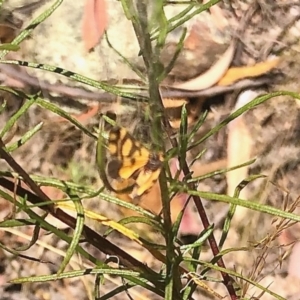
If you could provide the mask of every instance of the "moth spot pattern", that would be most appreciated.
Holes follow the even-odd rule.
[[[152,152],[143,145],[139,141],[135,140],[133,136],[129,134],[125,128],[114,126],[110,129],[108,141],[108,150],[110,157],[107,166],[107,174],[113,179],[124,181],[128,180],[133,182],[131,196],[135,198],[140,196],[151,188],[157,180],[161,171],[163,165],[164,157],[162,153]]]

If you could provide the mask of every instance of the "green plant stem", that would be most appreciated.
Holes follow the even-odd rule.
[[[164,146],[164,142],[162,133],[162,123],[161,121],[164,116],[164,113],[162,101],[159,90],[159,84],[158,77],[163,73],[163,68],[159,60],[161,45],[157,46],[154,51],[151,41],[151,37],[149,32],[148,15],[148,5],[147,1],[141,0],[136,2],[137,11],[132,19],[133,26],[139,43],[146,70],[149,83],[149,107],[152,120],[152,138],[155,146],[161,150]],[[159,179],[161,190],[161,195],[163,207],[163,214],[165,231],[166,249],[166,272],[165,295],[165,299],[175,299],[179,297],[180,283],[180,276],[176,267],[175,260],[175,254],[174,239],[172,235],[172,226],[169,199],[166,176],[164,172],[162,172]],[[153,4],[162,9],[163,7],[161,0],[157,0],[157,3]],[[133,7],[133,1],[129,4]],[[164,40],[163,36],[160,41]]]

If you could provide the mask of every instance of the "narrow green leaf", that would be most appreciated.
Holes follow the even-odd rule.
[[[268,213],[268,214],[280,217],[299,222],[300,220],[300,216],[289,212],[283,211],[274,207],[258,203],[259,202],[254,199],[250,201],[243,199],[236,198],[225,195],[216,194],[208,192],[194,191],[189,191],[189,190],[185,192],[191,195],[194,195],[199,196],[207,199],[217,201],[234,204],[251,209],[256,211]]]
[[[42,128],[43,124],[43,122],[41,122],[38,124],[33,128],[27,132],[17,141],[6,147],[7,152],[12,152],[19,148],[23,145],[28,141]]]
[[[180,18],[177,22],[173,24],[169,27],[168,32],[172,31],[180,26],[185,24],[187,21],[191,19],[195,16],[206,10],[207,10],[214,5],[222,1],[220,0],[212,0],[202,5],[197,2],[195,2],[195,7],[199,7],[198,8],[189,13],[182,14],[182,18]]]
[[[192,179],[187,180],[188,183],[197,182],[213,176],[223,174],[240,168],[246,166],[253,164],[256,160],[257,159],[253,159],[249,161],[239,165],[229,168],[221,169],[217,171],[211,172],[204,175],[199,176],[191,178]]]
[[[9,43],[5,43],[0,45],[0,50],[13,51],[17,51],[21,48],[17,45],[14,45]]]
[[[27,225],[36,225],[36,220],[32,219],[9,219],[0,222],[0,228],[8,228],[19,227]]]
[[[4,99],[2,104],[0,106],[0,114],[4,111],[7,106],[7,100]],[[0,89],[1,91],[1,87],[0,85]]]
[[[184,40],[186,36],[186,29],[184,29],[178,43],[177,43],[174,55],[173,56],[169,63],[164,69],[162,73],[158,78],[158,82],[162,82],[162,80],[166,78],[166,77],[173,68],[176,61],[184,45]]]
[[[31,99],[26,101],[16,113],[8,120],[0,133],[0,138],[3,138],[5,134],[9,132],[20,117],[22,117],[31,106],[35,103],[36,100],[33,96]]]
[[[192,260],[196,263],[197,263],[202,266],[205,266],[205,268],[212,269],[217,271],[226,273],[234,278],[239,278],[246,282],[247,282],[256,287],[280,300],[286,300],[286,299],[266,288],[255,281],[249,278],[244,276],[241,274],[231,270],[227,269],[225,269],[214,264],[208,263],[204,261],[196,260]],[[192,259],[187,258],[186,261],[191,261]],[[202,273],[202,271],[200,274],[201,277]]]
[[[181,246],[180,249],[181,251],[188,252],[188,251],[200,246],[204,245],[203,244],[208,238],[212,233],[214,229],[214,225],[212,223],[209,227],[202,231],[197,239],[194,243],[186,245]]]
[[[15,251],[26,251],[30,249],[33,245],[35,245],[39,237],[40,229],[41,229],[39,224],[36,224],[34,227],[33,235],[32,236],[30,242],[26,245],[19,247],[15,248]],[[46,217],[46,214],[45,215]]]
[[[71,79],[77,82],[79,82],[95,88],[100,89],[115,95],[129,99],[133,99],[137,101],[141,101],[142,97],[138,95],[128,92],[109,84],[102,82],[97,81],[90,78],[62,68],[50,65],[30,62],[17,60],[1,60],[0,63],[4,64],[17,65],[32,68],[38,69],[58,74]],[[144,97],[144,99],[148,99]]]
[[[103,268],[85,269],[66,272],[58,274],[48,275],[36,276],[19,278],[11,281],[11,283],[21,284],[31,282],[45,282],[58,280],[70,278],[74,278],[83,276],[87,275],[106,274],[117,276],[127,276],[136,277],[140,276],[140,273],[138,272],[131,271],[127,270],[115,269],[107,267],[108,268]]]
[[[68,120],[69,121],[87,135],[92,138],[96,140],[98,138],[85,127],[68,113],[56,105],[40,98],[38,98],[37,100],[36,98],[36,103],[40,106]]]
[[[188,142],[188,133],[187,135],[188,125],[187,121],[188,115],[185,104],[183,106],[181,112],[181,120],[179,134],[179,153],[180,153],[179,157],[180,169],[182,170],[184,163],[185,165],[186,157]]]
[[[129,217],[123,218],[119,221],[118,222],[119,224],[124,225],[136,223],[145,224],[151,226],[151,229],[157,232],[163,233],[163,229],[161,225],[157,221],[152,219],[153,218],[138,216],[132,216],[134,217]],[[109,228],[104,234],[105,238],[115,230],[113,228]]]
[[[164,0],[156,0],[154,6],[153,16],[152,23],[150,20],[150,26],[154,24],[159,26],[156,48],[159,48],[156,50],[156,54],[159,54],[160,49],[165,45],[165,43],[168,31],[168,22],[163,8],[164,4]]]
[[[170,272],[166,278],[165,296],[164,300],[171,300],[175,299],[173,297],[174,283],[173,272]],[[173,267],[171,264],[171,268],[173,269]]]
[[[220,241],[219,244],[219,249],[221,250],[225,242],[228,235],[232,219],[236,210],[237,205],[235,204],[231,204],[225,220]],[[244,187],[245,187],[251,182],[257,179],[261,178],[265,178],[267,176],[261,175],[252,175],[254,176],[250,176],[242,181],[236,188],[233,196],[236,198],[238,198],[241,191]]]
[[[175,28],[173,24],[172,26],[172,23],[181,19],[185,16],[195,7],[196,3],[192,3],[185,9],[184,10],[168,20],[167,21],[168,28],[167,29],[167,33],[171,32],[172,31],[178,27],[182,25],[183,24],[181,24],[176,27]],[[152,41],[158,39],[159,34],[160,30],[160,29],[158,26],[151,34],[151,39]]]
[[[34,20],[23,30],[20,33],[11,43],[13,45],[18,45],[26,38],[27,38],[36,27],[45,20],[62,4],[63,0],[57,0],[50,8],[46,10]],[[10,51],[6,49],[7,50],[2,50],[2,53],[0,53],[0,60],[2,60],[5,55]]]
[[[72,257],[75,252],[80,240],[84,224],[84,218],[85,220],[84,213],[84,209],[81,202],[80,198],[77,196],[72,194],[70,197],[75,207],[77,215],[76,221],[76,225],[71,243],[70,244],[63,261],[57,273],[57,277],[58,276],[63,272],[67,265],[70,261]]]
[[[211,224],[207,229],[202,231],[199,236],[199,237],[194,243],[190,245],[186,245],[188,248],[193,250],[192,255],[192,259],[197,260],[199,259],[201,252],[203,244],[207,239],[213,232],[214,228],[214,224]],[[190,285],[186,287],[183,298],[187,299],[191,299],[190,298],[194,292],[196,290],[197,286],[195,283],[191,283]],[[190,262],[186,262],[188,270],[195,273],[197,270],[198,264],[193,261],[188,261]],[[188,247],[191,246],[193,247]],[[189,249],[185,250],[186,251]]]
[[[201,117],[193,127],[190,134],[189,135],[189,142],[191,142],[194,138],[195,136],[198,132],[200,128],[203,124],[206,119],[208,114],[208,110],[207,110],[203,112]]]
[[[105,36],[108,46],[115,51],[115,52],[123,61],[142,81],[142,82],[146,83],[146,79],[143,73],[132,63],[131,63],[129,59],[128,59],[119,51],[112,45],[108,37],[107,32],[105,32]]]
[[[240,108],[223,120],[220,124],[216,126],[206,134],[199,140],[191,145],[188,149],[189,150],[200,144],[206,140],[211,136],[227,125],[229,123],[245,112],[263,103],[272,98],[285,95],[285,96],[289,96],[294,98],[296,99],[300,99],[300,95],[296,93],[287,91],[280,91],[278,92],[270,93],[256,98]]]
[[[28,260],[35,262],[42,263],[51,263],[48,261],[42,261],[42,260],[35,257],[30,256],[22,254],[15,250],[9,248],[4,245],[5,244],[0,243],[0,248],[17,257]]]
[[[121,0],[122,7],[125,15],[127,19],[132,21],[134,18],[136,14],[134,8],[132,1],[126,0]]]

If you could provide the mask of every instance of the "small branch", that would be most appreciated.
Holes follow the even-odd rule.
[[[137,260],[121,249],[113,244],[91,229],[88,226],[84,225],[83,230],[83,234],[87,242],[88,242],[96,248],[108,255],[117,256],[120,262],[120,264],[132,270],[140,272],[151,282],[155,285],[159,285],[155,278],[157,278],[158,274],[144,264]],[[76,219],[66,213],[60,209],[52,210],[53,205],[41,205],[44,201],[43,199],[28,190],[24,188],[19,185],[16,188],[14,182],[6,178],[0,177],[0,186],[4,187],[13,193],[15,191],[17,195],[23,198],[26,198],[28,201],[54,216],[57,219],[71,227],[69,228],[75,229],[76,225]],[[160,291],[159,293],[162,297],[164,293]],[[159,290],[163,288],[162,286],[158,286]]]

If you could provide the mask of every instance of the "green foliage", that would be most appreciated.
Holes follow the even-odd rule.
[[[0,222],[0,228],[18,228],[32,225],[35,229],[31,242],[22,249],[12,249],[1,243],[0,247],[16,255],[29,248],[37,242],[39,229],[43,229],[69,245],[57,274],[14,279],[13,283],[26,283],[50,281],[91,275],[95,275],[95,295],[99,291],[106,275],[118,276],[124,280],[124,284],[97,299],[111,299],[124,291],[130,292],[133,287],[139,286],[166,299],[191,299],[198,286],[216,297],[203,282],[215,280],[206,275],[210,269],[222,273],[228,293],[234,290],[230,279],[240,279],[279,299],[283,298],[257,282],[240,273],[228,269],[217,264],[225,255],[233,251],[241,251],[245,249],[223,249],[226,240],[230,234],[231,222],[237,206],[243,207],[289,220],[300,221],[300,216],[266,205],[260,204],[258,200],[248,201],[239,198],[240,191],[246,184],[261,177],[257,176],[245,179],[241,178],[241,184],[233,197],[197,190],[198,182],[214,174],[191,178],[186,159],[186,152],[211,137],[243,113],[276,96],[285,95],[300,99],[298,94],[283,91],[261,96],[242,107],[213,128],[197,142],[191,142],[199,127],[205,122],[205,116],[195,125],[195,129],[188,133],[187,126],[187,110],[183,107],[178,140],[172,139],[174,147],[167,155],[168,159],[178,154],[181,169],[185,176],[184,181],[169,182],[167,170],[161,174],[160,181],[163,206],[162,219],[158,219],[154,214],[135,205],[121,200],[105,192],[104,186],[98,187],[72,182],[29,174],[18,163],[14,158],[14,152],[31,140],[42,128],[42,123],[34,126],[17,141],[5,146],[2,139],[31,107],[37,106],[46,111],[50,111],[68,121],[77,129],[96,143],[102,135],[98,136],[57,105],[48,102],[39,95],[29,95],[2,86],[5,91],[27,99],[16,113],[10,118],[0,132],[0,156],[13,171],[0,173],[0,196],[15,207],[16,212],[7,220]],[[153,143],[163,150],[165,146],[161,132],[171,130],[161,125],[166,124],[159,90],[159,83],[166,75],[167,71],[162,69],[159,63],[159,55],[168,33],[191,18],[219,1],[211,1],[204,5],[199,5],[196,1],[192,1],[187,9],[175,18],[168,20],[163,12],[164,1],[157,1],[155,17],[147,24],[144,1],[140,1],[140,10],[136,10],[132,0],[121,0],[126,17],[131,20],[136,31],[147,70],[146,80],[149,85],[149,107],[153,122]],[[85,224],[85,211],[83,207],[84,200],[97,197],[100,203],[105,201],[137,212],[141,216],[125,218],[119,223],[121,230],[127,224],[143,223],[149,225],[165,239],[163,245],[142,238],[124,230],[123,234],[140,242],[141,246],[148,250],[162,266],[160,272],[154,271],[109,241]],[[184,245],[177,239],[182,213],[173,225],[171,221],[170,210],[171,193],[186,192],[196,204],[199,214],[203,220],[203,212],[199,209],[200,197],[210,200],[228,203],[230,207],[223,227],[221,240],[218,245],[214,239],[214,227],[211,223],[199,235],[194,243]],[[0,56],[3,64],[11,64],[39,69],[49,72],[55,72],[81,83],[136,101],[141,98],[125,89],[94,80],[61,68],[38,63],[2,59],[12,48],[6,47]],[[73,203],[76,216],[72,217],[61,210],[59,200],[53,201],[39,188],[43,186],[53,187],[67,194],[66,202]],[[30,32],[51,14],[63,1],[56,1],[54,5],[29,25],[10,45],[19,45]],[[118,267],[111,267],[106,261],[102,261],[80,244],[82,237],[91,246],[110,256],[118,257]],[[79,255],[91,266],[72,271],[65,271],[75,253]],[[217,247],[217,254],[210,262],[201,259],[203,245],[210,240],[210,247]],[[73,229],[71,234],[55,227],[44,219],[48,213]],[[98,154],[96,164],[104,172],[104,157]],[[31,190],[13,184],[12,179],[23,181]],[[183,41],[184,33],[177,48],[179,52]],[[105,235],[110,235],[115,228],[109,228]],[[19,212],[24,213],[27,217],[18,217]],[[219,174],[232,170],[220,170]],[[43,212],[35,212],[38,206]],[[236,299],[231,292],[231,299]],[[171,69],[172,65],[166,68]]]

